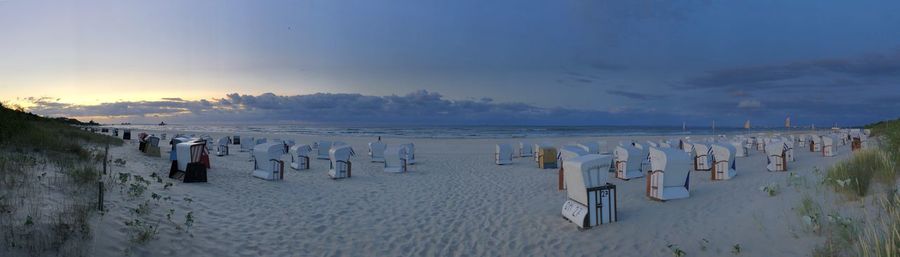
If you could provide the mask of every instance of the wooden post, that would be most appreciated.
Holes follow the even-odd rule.
[[[558,170],[558,190],[561,191],[565,189],[564,182],[564,171],[563,167],[560,167]]]
[[[102,181],[98,181],[98,187],[99,191],[98,198],[98,210],[101,212],[105,211],[104,210],[104,185]]]
[[[109,144],[106,144],[105,148],[105,152],[103,166],[103,173],[104,175],[107,174],[107,168],[108,156]]]

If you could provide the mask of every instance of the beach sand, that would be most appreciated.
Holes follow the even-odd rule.
[[[816,168],[823,170],[850,155],[848,146],[840,146],[838,157],[826,157],[799,148],[795,150],[797,162],[789,163],[789,172],[767,172],[764,153],[750,150],[750,157],[737,157],[737,177],[727,181],[711,181],[708,172],[692,171],[690,198],[663,202],[649,200],[644,193],[646,183],[643,178],[624,181],[609,177],[618,189],[618,222],[581,231],[560,216],[560,211],[567,194],[557,190],[557,169],[537,169],[531,158],[517,158],[512,165],[498,166],[493,163],[494,143],[517,143],[519,139],[383,139],[388,145],[415,142],[417,163],[406,174],[383,173],[381,163],[371,163],[366,153],[367,143],[375,138],[347,137],[343,138],[268,134],[240,134],[245,141],[252,136],[295,140],[308,145],[317,140],[339,140],[351,144],[357,154],[353,159],[353,178],[332,181],[327,175],[328,161],[312,159],[311,170],[296,171],[288,167],[290,157],[286,156],[286,173],[283,181],[266,181],[250,176],[253,165],[247,152],[239,152],[234,144],[230,156],[217,157],[212,152],[208,183],[185,184],[165,177],[168,172],[167,145],[161,142],[163,157],[148,157],[138,151],[136,141],[110,150],[111,159],[123,158],[128,164],[112,167],[112,173],[125,172],[148,178],[154,172],[175,185],[168,189],[154,182],[148,191],[171,197],[170,204],[158,204],[158,200],[150,200],[153,211],[147,219],[161,221],[158,238],[141,245],[129,242],[128,229],[122,224],[135,216],[128,210],[141,203],[111,189],[107,201],[109,212],[93,221],[96,232],[92,245],[96,256],[232,256],[672,256],[671,243],[693,256],[731,256],[732,245],[741,244],[741,256],[806,256],[823,240],[806,231],[794,209],[804,194],[816,198],[824,197],[815,184],[821,181],[812,171]],[[605,140],[608,148],[622,141],[670,138],[675,136],[572,138],[528,138],[529,143],[546,142],[556,145],[587,140]],[[192,211],[195,222],[188,232],[173,229],[165,217],[168,208],[176,209],[174,223],[183,223],[185,212]],[[786,182],[791,171],[806,179],[807,187],[789,187]],[[773,198],[758,188],[771,183],[778,183],[781,191]]]

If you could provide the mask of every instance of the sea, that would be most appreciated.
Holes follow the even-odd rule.
[[[250,132],[259,133],[294,134],[322,136],[337,136],[370,137],[380,136],[404,138],[441,138],[446,139],[469,138],[535,138],[558,137],[626,136],[659,135],[684,136],[689,135],[728,135],[752,133],[762,131],[770,132],[778,129],[764,128],[751,129],[735,128],[705,128],[649,126],[382,126],[363,126],[291,124],[256,125],[229,125],[171,124],[163,126],[155,125],[138,125],[112,125],[108,127],[125,128],[137,130],[165,130],[203,133],[204,132],[233,133],[237,134]]]

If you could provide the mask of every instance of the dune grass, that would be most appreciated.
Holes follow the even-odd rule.
[[[97,182],[99,178],[98,171],[103,159],[99,149],[106,144],[121,145],[122,141],[116,138],[95,134],[64,123],[62,119],[49,119],[18,110],[11,110],[0,105],[0,252],[14,256],[26,255],[33,256],[84,256],[87,249],[85,241],[91,237],[89,218],[97,210]]]
[[[865,226],[859,235],[856,246],[857,252],[857,256],[868,257],[893,257],[900,256],[900,197],[896,193],[878,198],[879,206],[882,211],[878,216],[870,218],[871,222]]]
[[[853,154],[849,159],[838,163],[827,171],[823,182],[839,193],[854,201],[858,201],[863,204],[862,209],[863,215],[855,220],[849,217],[844,217],[836,212],[823,216],[821,212],[815,213],[811,203],[807,197],[802,201],[799,213],[805,213],[804,220],[812,220],[820,231],[819,234],[825,237],[825,243],[813,250],[811,256],[862,256],[867,257],[900,256],[900,197],[897,193],[896,185],[898,172],[897,165],[900,161],[900,120],[878,122],[866,127],[872,129],[872,136],[878,140],[877,147],[862,150]],[[832,207],[839,209],[848,207],[840,203],[833,203]],[[874,206],[866,204],[867,199],[877,202]],[[872,188],[880,188],[885,189],[876,191]]]
[[[894,158],[886,151],[879,149],[866,149],[858,152],[849,159],[838,163],[829,169],[826,175],[825,182],[831,186],[836,191],[842,193],[852,199],[857,199],[867,195],[873,182],[879,183],[885,186],[892,188],[896,179],[896,174]]]

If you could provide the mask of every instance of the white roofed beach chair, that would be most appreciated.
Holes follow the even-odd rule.
[[[826,136],[822,136],[822,146],[821,153],[822,151],[822,156],[827,157],[832,157],[836,156],[837,153],[835,144],[835,140],[832,136],[828,135],[824,135]]]
[[[173,160],[170,169],[169,177],[175,179],[181,180],[186,183],[197,182],[207,182],[207,170],[210,168],[208,152],[205,141],[193,139],[195,140],[186,140],[175,145],[176,160]]]
[[[767,166],[766,166],[769,171],[787,171],[787,163],[784,144],[768,144],[765,153],[767,157]]]
[[[340,145],[335,147],[334,147],[329,150],[330,166],[328,174],[332,179],[348,178],[352,176],[352,166],[351,157],[356,155],[350,146],[346,145]]]
[[[635,178],[643,177],[644,175],[642,168],[644,162],[647,158],[646,152],[630,145],[625,145],[621,146],[617,146],[613,151],[613,155],[611,159],[611,167],[615,173],[615,177],[620,179],[627,180]]]
[[[329,141],[317,141],[316,144],[317,155],[316,158],[318,159],[325,160],[330,159],[329,155],[329,151],[331,150],[333,142]]]
[[[292,169],[299,170],[305,170],[310,168],[310,155],[312,152],[311,146],[304,144],[300,145],[295,145],[291,147],[291,163],[290,165]]]
[[[526,142],[519,142],[518,145],[518,151],[519,157],[532,157],[534,154],[533,148],[531,147],[533,146]]]
[[[407,165],[412,165],[416,164],[416,158],[415,147],[414,143],[406,143],[408,144],[403,144],[399,146],[405,148],[406,148],[405,153],[406,154],[402,157],[406,160]]]
[[[251,174],[255,177],[266,180],[282,180],[284,177],[284,162],[280,159],[283,154],[283,143],[271,142],[273,143],[267,143],[259,144],[254,147],[254,170]]]
[[[402,173],[408,171],[408,166],[406,163],[406,159],[402,158],[405,154],[406,148],[397,146],[399,147],[390,147],[384,150],[383,154],[384,158],[384,171],[391,173]]]
[[[650,148],[649,153],[650,171],[647,179],[646,194],[651,199],[662,201],[685,198],[689,198],[691,160],[690,155],[681,151],[668,149]]]
[[[588,228],[598,225],[617,221],[617,197],[615,185],[607,182],[610,159],[609,155],[590,154],[569,159],[563,165],[565,172],[565,184],[569,186],[566,191],[567,199],[562,208],[562,217],[574,223],[580,228]]]
[[[710,150],[708,146],[700,143],[695,143],[697,144],[693,144],[693,149],[691,153],[692,155],[694,166],[694,170],[699,171],[709,171],[711,168],[709,154]]]
[[[513,152],[512,146],[508,144],[502,143],[495,145],[495,152],[494,154],[495,164],[500,165],[512,164]]]
[[[368,155],[371,159],[372,162],[384,162],[385,160],[384,153],[387,146],[386,144],[380,141],[377,141],[373,142],[369,142],[368,145]]]
[[[718,143],[710,145],[710,148],[713,165],[712,164],[711,177],[712,180],[728,180],[736,176],[735,147],[731,144]]]
[[[231,139],[228,137],[221,137],[217,142],[216,151],[216,155],[219,156],[224,156],[229,155],[229,146],[231,143]]]

